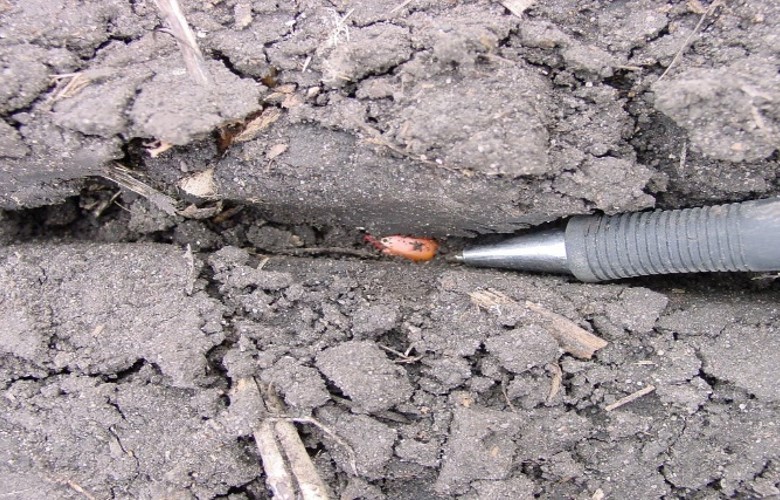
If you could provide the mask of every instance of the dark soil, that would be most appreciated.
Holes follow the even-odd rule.
[[[569,278],[463,268],[445,258],[473,236],[512,232],[572,215],[692,206],[780,195],[780,5],[774,0],[704,2],[542,0],[517,17],[499,2],[188,0],[181,3],[207,61],[211,86],[194,84],[152,1],[0,0],[0,498],[52,498],[270,498],[253,432],[267,414],[261,403],[240,398],[239,380],[251,378],[278,391],[333,499],[408,498],[772,498],[780,496],[780,282],[775,275],[688,275],[584,285]],[[416,264],[380,255],[362,242],[365,233],[438,237],[443,249],[432,263]],[[560,349],[548,318],[521,306],[528,300],[609,341],[592,359],[580,359]],[[471,293],[488,289],[506,295],[517,307],[476,307]],[[149,188],[139,196],[117,175],[116,164]],[[612,411],[607,406],[651,384],[655,390]],[[150,155],[154,140],[173,147]]]

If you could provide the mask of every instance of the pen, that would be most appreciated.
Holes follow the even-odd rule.
[[[646,275],[704,272],[741,271],[780,271],[780,197],[690,209],[627,213],[611,216],[574,216],[567,221],[565,227],[521,234],[494,244],[476,245],[465,249],[455,258],[466,265],[569,274],[584,282],[594,282]]]

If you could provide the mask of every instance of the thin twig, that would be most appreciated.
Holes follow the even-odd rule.
[[[669,65],[662,74],[657,81],[662,80],[681,57],[701,28],[706,18],[713,13],[716,8],[721,5],[723,0],[714,0],[708,9],[702,14],[700,19],[689,36],[688,36],[683,44],[673,58]]]
[[[573,355],[585,359],[590,359],[596,351],[605,347],[609,344],[603,339],[585,330],[569,319],[561,315],[549,310],[538,304],[526,300],[525,306],[529,309],[547,319],[549,327],[547,330],[557,339],[563,349]]]
[[[132,176],[130,170],[119,164],[109,164],[104,167],[99,175],[114,182],[120,186],[133,192],[146,199],[158,208],[169,215],[175,215],[177,201]]]
[[[392,9],[390,11],[391,15],[409,5],[413,0],[404,0],[403,2]]]
[[[506,403],[507,403],[508,407],[510,408],[511,412],[516,413],[516,409],[508,395],[504,381],[502,381],[501,386],[501,391]]]
[[[185,64],[190,75],[196,82],[203,85],[207,85],[211,83],[211,77],[205,63],[203,55],[197,44],[194,33],[189,26],[177,0],[155,0],[155,3],[160,11],[172,35],[174,36],[181,51]]]
[[[645,387],[616,401],[613,403],[604,407],[604,410],[608,412],[616,409],[635,400],[652,392],[656,389],[654,385],[649,385]]]
[[[50,99],[51,102],[55,102],[59,100],[71,97],[75,95],[90,84],[91,80],[81,72],[74,73],[53,75],[52,80],[57,83],[57,87]],[[67,84],[61,84],[66,79],[68,80]]]
[[[303,500],[325,500],[329,499],[328,489],[311,460],[305,447],[295,427],[292,423],[296,420],[282,418],[270,417],[269,420],[275,422],[274,426],[275,434],[280,443],[299,488]],[[263,398],[267,406],[273,413],[280,414],[284,413],[284,405],[272,386],[264,386],[263,391]]]
[[[350,466],[354,474],[357,475],[356,454],[354,450],[346,441],[341,438],[332,430],[330,428],[319,421],[311,417],[301,417],[299,418],[289,418],[288,420],[297,423],[307,423],[317,427],[330,437],[338,444],[345,449],[349,457]]]
[[[291,255],[331,254],[338,254],[347,255],[369,259],[377,259],[381,256],[372,252],[361,250],[338,247],[305,247],[303,248],[287,249],[280,253]]]

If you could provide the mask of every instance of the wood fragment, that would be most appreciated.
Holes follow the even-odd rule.
[[[472,302],[478,307],[497,314],[500,315],[502,306],[518,306],[517,302],[502,293],[492,289],[485,290],[479,290],[469,293]]]
[[[70,480],[67,480],[66,483],[70,488],[79,493],[89,500],[97,500],[95,496],[91,494],[87,491],[80,485],[74,481]]]
[[[604,410],[608,412],[612,411],[633,401],[652,392],[656,389],[654,385],[649,385],[645,387],[616,401],[613,403],[604,407]]]
[[[278,498],[284,500],[295,500],[296,496],[294,482],[287,469],[286,463],[278,442],[275,432],[273,419],[265,418],[252,433],[261,459],[266,478],[266,484],[273,494],[273,498]],[[249,376],[238,380],[235,387],[236,393],[242,393],[242,397],[260,402],[262,398],[256,381]]]
[[[189,26],[177,0],[154,0],[170,32],[175,38],[180,49],[188,72],[195,82],[202,85],[209,85],[211,82],[211,77],[206,65],[205,60],[201,51],[197,44],[194,33]]]
[[[294,425],[286,420],[278,420],[274,426],[276,434],[287,458],[291,469],[298,483],[303,500],[324,500],[328,498],[328,490],[307,452]]]
[[[562,381],[562,371],[560,367],[557,363],[550,363],[546,365],[547,370],[552,373],[552,378],[551,385],[546,401],[547,405],[551,403],[560,390],[561,385]]]
[[[513,14],[518,17],[522,17],[523,12],[535,4],[537,0],[499,0],[499,3],[507,9]]]
[[[345,449],[350,458],[350,464],[353,474],[357,475],[356,454],[350,445],[336,434],[336,433],[316,419],[309,417],[303,417],[301,418],[290,418],[291,421],[297,423],[306,423],[314,425],[320,429],[326,434],[331,437],[334,441]]]
[[[83,72],[78,72],[74,73],[53,75],[52,79],[56,84],[56,88],[49,100],[52,102],[72,97],[88,86],[91,82],[90,78],[86,77]],[[67,80],[66,84],[62,83]]]
[[[63,485],[68,487],[74,491],[80,494],[84,497],[89,500],[97,500],[97,498],[84,488],[78,483],[68,478],[58,477],[45,476],[42,478],[46,481],[60,485]],[[11,492],[14,493],[20,493],[25,492],[30,490],[21,490],[23,491]],[[5,496],[5,492],[2,492],[0,496]],[[30,497],[34,499],[34,496]]]
[[[188,280],[185,286],[185,291],[186,295],[191,296],[194,290],[194,284],[197,279],[198,274],[196,270],[194,257],[191,246],[190,244],[187,244],[186,250],[184,254],[184,260],[187,265],[188,273]]]
[[[723,0],[714,0],[707,10],[702,14],[698,22],[691,33],[686,39],[673,58],[669,65],[661,75],[657,81],[661,81],[669,72],[672,68],[680,59],[691,43],[693,39],[699,32],[706,18],[712,14],[715,10],[715,9],[721,5]]]
[[[403,2],[392,9],[390,11],[391,15],[409,5],[413,0],[404,0]]]
[[[256,138],[260,133],[267,128],[281,117],[282,112],[279,108],[266,108],[261,114],[247,123],[242,131],[234,137],[233,136],[232,142],[245,142]]]
[[[123,166],[118,164],[108,164],[102,168],[100,176],[112,181],[121,187],[133,192],[146,199],[155,206],[164,212],[169,215],[176,215],[176,209],[177,201],[132,176],[132,171]]]
[[[288,418],[274,419],[274,431],[288,461],[290,469],[297,482],[302,500],[325,500],[329,499],[328,489],[311,460],[295,427]],[[284,405],[271,385],[263,389],[263,398],[268,407],[272,412],[280,415],[284,413]]]
[[[247,207],[244,205],[237,205],[221,212],[214,217],[211,221],[217,224],[222,223],[233,217],[245,209]]]
[[[567,318],[549,310],[538,304],[526,300],[526,307],[536,313],[548,320],[549,331],[558,341],[563,349],[567,352],[579,358],[586,359],[591,359],[594,353],[608,345],[607,341],[583,329]]]
[[[516,413],[516,409],[507,393],[505,381],[502,381],[501,386],[501,391],[504,398],[511,412]]]
[[[145,149],[151,158],[156,158],[173,147],[174,144],[164,141],[154,141],[146,146],[145,144]]]
[[[606,341],[580,327],[572,321],[533,302],[525,301],[525,308],[535,313],[543,318],[548,331],[558,342],[564,351],[581,359],[590,359],[596,351],[608,345]],[[471,292],[469,296],[474,304],[487,311],[498,316],[513,314],[519,315],[521,306],[516,301],[499,291],[490,289]]]
[[[276,440],[274,428],[272,422],[267,420],[262,422],[253,434],[262,462],[266,477],[266,483],[272,494],[274,499],[295,500],[295,490],[292,479],[287,471],[284,460]]]

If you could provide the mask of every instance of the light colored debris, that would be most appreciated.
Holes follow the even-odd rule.
[[[178,214],[186,218],[196,220],[204,220],[215,216],[221,213],[223,204],[222,200],[218,200],[215,205],[200,207],[194,204],[190,204],[182,210],[177,211]]]
[[[191,246],[190,244],[187,244],[186,250],[184,256],[185,261],[187,265],[188,273],[188,281],[186,285],[185,292],[188,296],[191,296],[194,290],[194,284],[197,278],[198,273],[196,269],[195,262]]]
[[[507,307],[514,307],[518,306],[518,303],[509,297],[502,293],[492,289],[488,289],[484,290],[478,290],[469,294],[472,302],[479,307],[500,316],[502,312],[502,306]]]
[[[152,204],[164,212],[169,215],[177,215],[176,206],[178,202],[174,199],[166,195],[143,182],[133,177],[132,171],[121,165],[117,164],[109,164],[103,167],[102,171],[99,175],[114,182],[123,188],[133,192],[146,199]]]
[[[328,489],[310,458],[293,423],[288,418],[270,418],[274,422],[273,426],[276,437],[287,459],[291,471],[297,482],[302,500],[328,500]],[[280,415],[284,413],[284,406],[272,386],[263,387],[263,399],[270,412]]]
[[[174,36],[181,51],[188,72],[195,82],[202,85],[209,85],[211,82],[211,77],[206,65],[205,60],[201,51],[197,44],[194,33],[189,26],[177,0],[155,0],[155,3],[167,25],[170,33]]]
[[[381,348],[397,356],[397,358],[393,360],[394,363],[403,364],[409,364],[414,363],[420,360],[424,357],[423,355],[411,356],[411,353],[415,346],[415,343],[411,343],[408,347],[403,353],[382,344],[376,344]]]
[[[413,0],[404,0],[403,2],[392,9],[390,11],[391,15],[409,5]]]
[[[239,0],[234,7],[234,25],[237,30],[242,30],[250,25],[253,21],[252,10],[252,5],[250,1],[246,0]]]
[[[107,198],[102,198],[91,203],[85,204],[83,208],[86,210],[91,211],[93,217],[97,219],[100,218],[106,209],[111,206],[122,193],[122,189],[118,189],[111,197]]]
[[[317,427],[330,437],[338,444],[344,448],[349,456],[350,464],[353,474],[357,475],[356,454],[350,445],[329,428],[314,418],[308,417],[304,417],[300,418],[292,418],[287,419],[294,423],[311,424]]]
[[[302,66],[301,72],[304,73],[306,72],[308,68],[312,61],[312,56],[307,56]]]
[[[669,72],[672,68],[679,60],[690,45],[693,39],[699,32],[706,18],[712,14],[717,8],[723,4],[723,0],[714,0],[707,10],[702,13],[701,17],[691,33],[686,39],[673,58],[669,65],[661,75],[657,81],[661,81]]]
[[[49,482],[54,483],[59,485],[63,485],[68,487],[74,491],[80,494],[85,498],[89,500],[97,500],[97,498],[89,492],[78,483],[68,478],[60,477],[54,477],[44,476],[43,479]],[[31,490],[23,490],[19,492],[11,492],[14,493],[20,493],[29,491]],[[0,496],[5,496],[5,492],[3,492]]]
[[[144,145],[145,149],[149,154],[151,158],[156,158],[173,147],[174,144],[164,141],[156,140]]]
[[[532,311],[542,316],[548,320],[548,330],[558,341],[563,349],[567,352],[577,357],[585,359],[590,359],[596,351],[605,347],[608,345],[607,341],[583,329],[567,318],[551,311],[538,304],[526,300],[526,307]]]
[[[219,224],[224,222],[228,220],[242,211],[246,208],[244,205],[238,205],[231,208],[225,210],[219,213],[213,218],[212,222]]]
[[[649,385],[616,401],[613,403],[604,407],[604,410],[608,412],[612,411],[633,401],[652,392],[656,389],[654,385]]]
[[[328,498],[327,488],[311,460],[299,436],[295,427],[290,421],[280,420],[275,423],[276,434],[288,460],[293,473],[298,482],[301,492],[301,497],[305,500],[324,500]]]
[[[518,17],[522,17],[523,12],[535,4],[537,0],[499,0],[499,3],[502,5],[516,16]]]
[[[688,0],[687,5],[688,9],[695,14],[701,15],[706,13],[706,9],[699,0]]]
[[[74,73],[52,75],[52,81],[57,84],[55,90],[49,100],[52,102],[72,97],[77,94],[91,83],[91,79],[85,76],[84,73],[78,72]]]
[[[506,403],[509,408],[511,412],[516,413],[516,409],[507,393],[505,381],[502,381],[501,386],[501,391]]]
[[[283,100],[281,104],[284,109],[290,109],[302,105],[304,101],[304,97],[299,94],[290,94]]]
[[[257,117],[248,122],[243,130],[233,138],[233,142],[245,142],[256,138],[261,132],[267,128],[281,117],[282,111],[274,107],[272,108],[267,108]]]
[[[260,424],[258,428],[253,434],[262,462],[266,477],[266,483],[271,491],[274,499],[278,498],[282,500],[295,500],[295,490],[291,477],[287,471],[284,460],[278,445],[272,423],[266,420]]]
[[[354,8],[346,12],[342,17],[335,9],[329,9],[330,16],[325,18],[326,23],[331,26],[330,34],[326,42],[326,47],[331,48],[337,47],[341,42],[350,42],[350,35],[349,28],[346,23],[349,17],[351,16],[355,9]]]
[[[606,346],[608,342],[578,326],[574,322],[535,303],[526,300],[525,308],[540,316],[545,320],[544,325],[549,333],[557,340],[563,350],[579,358],[590,359],[596,351]],[[474,304],[497,316],[505,315],[511,312],[516,315],[522,315],[520,303],[496,290],[488,289],[473,292],[469,294]]]
[[[214,179],[214,168],[210,167],[205,170],[196,173],[188,177],[181,179],[178,184],[181,189],[186,193],[192,196],[205,199],[211,199],[215,198],[217,189]]]
[[[271,147],[266,153],[266,157],[269,161],[274,159],[282,154],[288,150],[289,145],[284,143],[280,143]]]

